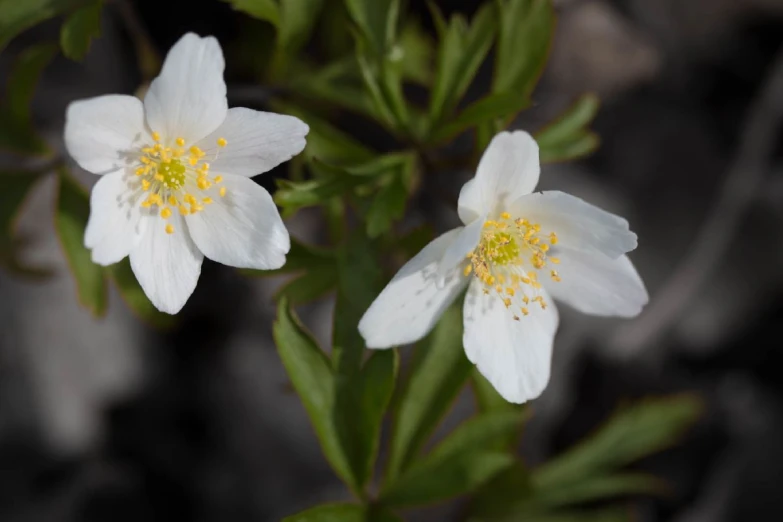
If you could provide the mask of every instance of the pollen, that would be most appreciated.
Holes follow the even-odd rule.
[[[171,216],[172,212],[170,208],[168,207],[166,207],[161,210],[160,215],[163,219],[167,219]]]
[[[167,224],[165,228],[165,232],[168,234],[173,234],[175,230],[173,225],[171,224]]]
[[[185,141],[184,138],[180,137],[179,137],[177,138],[176,138],[175,142],[178,147],[182,147],[185,145]]]
[[[222,148],[227,146],[227,141],[225,138],[221,137],[217,139],[217,145]]]
[[[159,133],[157,132],[153,132],[152,135],[152,137],[155,142],[159,142],[161,139],[161,137]]]
[[[558,265],[559,259],[549,256],[556,249],[557,237],[555,232],[550,230],[544,231],[542,224],[533,222],[522,216],[514,216],[509,212],[503,211],[498,217],[485,221],[477,247],[466,256],[469,262],[463,271],[464,276],[475,276],[482,284],[484,294],[497,296],[506,308],[510,308],[516,303],[515,309],[521,311],[522,317],[530,314],[529,306],[531,302],[538,303],[541,309],[546,309],[547,304],[541,292],[543,287],[539,279],[547,276],[556,283],[561,280],[559,273],[551,267],[550,263]],[[543,270],[547,271],[540,275]]]
[[[220,196],[223,197],[225,196],[227,191],[226,188],[227,187],[221,187],[219,191]]]

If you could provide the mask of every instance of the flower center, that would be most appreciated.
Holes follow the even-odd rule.
[[[529,306],[531,302],[537,303],[542,309],[546,309],[547,304],[540,291],[539,273],[550,264],[559,264],[559,259],[551,255],[551,247],[559,242],[555,232],[543,233],[541,225],[522,218],[512,218],[509,213],[503,212],[498,220],[486,220],[479,243],[475,249],[466,256],[471,263],[465,267],[464,276],[472,274],[483,283],[485,295],[493,291],[502,299],[505,306],[510,309],[518,297],[519,301],[519,312],[525,316],[530,313]],[[549,277],[556,282],[560,282],[560,277],[555,269],[549,269]],[[519,321],[519,317],[514,313],[514,319]]]
[[[176,211],[184,216],[202,211],[205,205],[211,204],[213,200],[209,195],[216,190],[212,187],[222,182],[222,175],[213,176],[209,174],[210,163],[206,160],[206,153],[197,146],[191,146],[186,152],[184,139],[180,137],[174,140],[175,147],[161,145],[161,136],[156,132],[152,133],[154,144],[150,146],[143,146],[140,150],[135,174],[140,178],[141,189],[148,194],[141,204],[142,208],[149,208],[165,221]],[[223,138],[218,138],[217,143],[219,148],[226,147],[227,141]],[[170,223],[165,225],[165,231],[170,234],[174,233],[174,226]],[[222,197],[226,195],[226,187],[220,187],[216,192]],[[216,152],[214,160],[219,156]]]

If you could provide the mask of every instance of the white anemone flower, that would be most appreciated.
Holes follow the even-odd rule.
[[[294,117],[227,106],[223,53],[217,39],[188,33],[170,49],[160,74],[151,84],[143,102],[134,96],[108,95],[70,103],[66,114],[65,142],[70,155],[83,169],[101,176],[92,191],[90,201],[91,210],[84,241],[95,263],[108,266],[128,256],[134,273],[149,299],[159,310],[172,314],[179,312],[195,288],[204,256],[221,263],[239,268],[274,269],[281,267],[290,248],[290,238],[270,194],[249,177],[269,170],[304,150],[308,126]]]
[[[637,236],[630,231],[627,221],[567,194],[555,191],[534,193],[540,174],[538,147],[531,135],[520,131],[495,135],[479,164],[475,177],[464,185],[459,196],[458,213],[465,226],[443,233],[403,266],[362,317],[358,327],[369,348],[387,348],[420,340],[433,328],[443,311],[468,287],[463,310],[464,329],[463,342],[467,357],[506,400],[519,404],[539,396],[549,381],[553,341],[559,319],[552,297],[591,315],[631,317],[637,315],[648,300],[646,289],[626,253],[637,247]]]

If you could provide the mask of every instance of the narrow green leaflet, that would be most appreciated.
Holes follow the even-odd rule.
[[[84,4],[86,0],[0,0],[0,53],[4,50],[9,41],[23,31],[46,20],[67,12]]]
[[[659,494],[665,490],[662,481],[649,475],[638,473],[623,473],[607,476],[591,476],[575,483],[569,483],[554,485],[550,483],[547,489],[538,486],[535,473],[531,478],[534,491],[533,500],[536,505],[548,508],[570,506],[630,495],[643,494]]]
[[[666,398],[650,399],[635,404],[617,413],[596,433],[563,454],[549,461],[536,471],[536,482],[539,487],[552,488],[624,466],[636,460],[672,445],[699,416],[702,408],[701,402],[695,397],[684,395]]]
[[[399,59],[402,69],[402,75],[404,79],[426,86],[432,82],[432,69],[431,65],[434,54],[434,43],[429,34],[422,29],[421,25],[414,20],[407,20],[400,33],[398,44],[401,55]]]
[[[88,193],[62,168],[59,173],[59,180],[60,184],[55,215],[55,228],[62,247],[75,280],[80,303],[90,310],[96,317],[105,314],[107,302],[107,291],[103,268],[92,262],[90,252],[84,245],[83,238],[90,211]]]
[[[372,52],[377,56],[383,56],[395,40],[396,24],[399,11],[399,0],[345,0],[345,4],[351,17],[363,36]]]
[[[529,105],[529,99],[516,93],[500,93],[498,94],[491,94],[484,98],[475,102],[467,107],[455,118],[434,132],[431,138],[431,142],[440,143],[450,139],[470,128],[501,118],[508,119]]]
[[[86,55],[89,50],[92,39],[100,37],[101,31],[101,22],[102,0],[94,0],[93,2],[82,7],[67,17],[61,29],[60,40],[60,44],[64,55],[72,60],[81,61]]]
[[[531,519],[531,521],[538,522],[632,522],[635,518],[631,510],[627,508],[617,507],[597,509],[585,510],[573,510],[565,511],[553,514],[542,515],[538,515]],[[499,519],[495,522],[517,522],[519,519],[516,515],[508,518]]]
[[[325,456],[339,477],[355,491],[359,491],[356,478],[352,472],[340,441],[335,424],[335,396],[336,384],[329,360],[300,322],[284,298],[278,302],[277,319],[273,327],[273,334],[278,351],[286,371],[303,403],[312,422]]]
[[[377,509],[369,509],[364,506],[353,504],[325,504],[285,518],[282,522],[402,522],[402,519],[387,510]]]
[[[514,464],[515,460],[512,454],[491,449],[499,440],[503,440],[521,428],[523,417],[517,413],[499,412],[480,415],[466,422],[452,433],[430,453],[416,462],[407,471],[385,485],[381,493],[380,500],[382,504],[390,506],[414,506],[440,501],[474,490]]]
[[[393,482],[398,475],[406,469],[452,405],[468,377],[473,366],[465,355],[462,345],[462,304],[454,304],[446,310],[432,333],[417,345],[411,365],[411,372],[398,398],[386,471],[386,482]]]
[[[554,32],[555,16],[552,0],[496,0],[500,25],[493,84],[493,92],[513,92],[524,98],[531,95],[539,79],[547,60]]]
[[[14,230],[18,216],[27,197],[33,187],[42,177],[38,172],[0,172],[0,263],[6,268],[17,274],[31,276],[42,276],[49,272],[45,269],[25,267],[19,262],[16,251],[19,241]]]
[[[564,161],[573,160],[593,152],[599,146],[599,137],[586,128],[596,116],[600,104],[598,98],[593,94],[585,94],[579,99],[557,119],[536,133],[535,136],[540,148],[541,162]]]
[[[108,274],[114,282],[122,298],[126,304],[137,317],[155,327],[160,328],[166,328],[170,326],[174,323],[174,317],[168,314],[163,313],[157,310],[147,297],[137,280],[131,268],[129,258],[127,258],[105,269]]]
[[[388,231],[394,222],[402,218],[404,214],[408,193],[406,185],[404,181],[404,174],[401,170],[392,173],[390,181],[383,185],[371,202],[366,218],[367,236],[374,238]]]
[[[255,18],[267,21],[278,27],[280,20],[280,8],[274,0],[221,0],[227,3],[231,4],[234,9],[245,13]]]
[[[502,398],[489,381],[474,367],[472,374],[472,383],[478,406],[480,411],[484,412],[493,411],[518,411],[520,407],[509,402]]]
[[[492,44],[496,31],[496,15],[493,4],[485,4],[475,15],[469,27],[462,16],[455,15],[446,26],[442,19],[436,18],[442,26],[438,50],[435,77],[430,101],[429,116],[431,129],[437,127],[446,115],[456,107],[473,80],[479,67],[484,60]],[[436,17],[441,16],[434,6],[433,11]]]
[[[52,45],[40,45],[28,49],[21,54],[15,63],[10,75],[3,100],[0,104],[0,148],[15,152],[27,154],[45,154],[49,150],[46,144],[40,139],[32,126],[30,108],[36,85],[43,70],[57,53],[57,48]]]

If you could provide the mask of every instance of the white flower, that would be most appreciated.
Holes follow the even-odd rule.
[[[464,225],[437,237],[401,269],[373,303],[358,325],[369,348],[383,348],[411,343],[424,337],[433,327],[442,313],[467,285],[468,290],[464,304],[464,328],[463,343],[467,356],[507,401],[521,403],[539,396],[549,379],[553,340],[558,324],[558,313],[551,296],[583,312],[594,315],[631,317],[638,314],[649,299],[645,287],[625,253],[637,247],[636,235],[630,231],[627,221],[561,192],[533,193],[540,175],[538,146],[530,135],[524,132],[500,133],[493,139],[480,162],[475,178],[467,182],[460,191],[458,213]]]
[[[191,32],[180,39],[170,50],[159,76],[152,82],[144,100],[124,95],[109,95],[71,103],[66,115],[65,140],[69,153],[83,169],[102,176],[91,193],[91,211],[84,240],[95,264],[112,265],[129,255],[132,269],[148,297],[159,310],[172,314],[178,312],[195,289],[204,256],[221,263],[241,268],[274,269],[282,266],[290,246],[289,235],[268,192],[249,178],[267,171],[304,150],[308,126],[296,118],[242,108],[227,108],[223,53],[215,37],[201,38]]]

